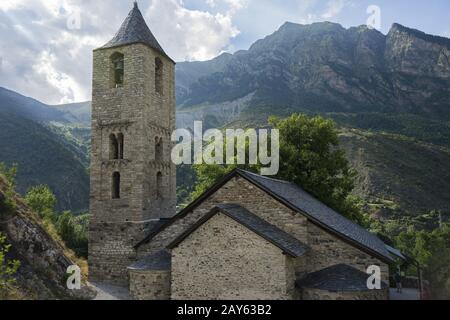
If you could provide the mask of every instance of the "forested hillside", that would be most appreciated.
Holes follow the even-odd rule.
[[[18,192],[24,194],[31,187],[41,184],[46,184],[55,192],[58,198],[58,208],[81,212],[87,210],[89,194],[88,157],[88,147],[75,138],[71,134],[75,129],[67,131],[71,124],[64,119],[65,115],[57,110],[33,100],[0,88],[0,161],[10,166],[16,164],[20,169],[17,176]],[[54,121],[54,125],[49,124]],[[85,140],[89,139],[89,134]],[[56,123],[60,124],[57,128]]]

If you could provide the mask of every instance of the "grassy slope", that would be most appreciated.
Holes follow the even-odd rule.
[[[384,133],[371,133],[359,130],[351,130],[345,129],[341,135],[341,145],[345,150],[348,158],[359,174],[358,182],[355,193],[368,201],[369,205],[379,213],[386,215],[417,215],[433,210],[442,210],[444,214],[450,215],[449,209],[450,201],[450,190],[447,185],[450,180],[450,149],[433,145],[402,136]]]

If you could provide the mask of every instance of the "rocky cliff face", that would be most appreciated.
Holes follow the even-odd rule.
[[[204,63],[201,75],[194,76],[186,89],[186,81],[181,95],[178,96],[178,104],[183,108],[201,105],[210,105],[239,99],[250,94],[255,93],[249,106],[293,107],[299,109],[323,112],[381,112],[412,113],[435,117],[449,116],[450,106],[450,80],[449,57],[450,39],[432,36],[395,24],[386,36],[375,30],[371,30],[364,26],[347,29],[335,23],[317,23],[310,25],[300,25],[286,22],[278,31],[262,40],[257,41],[248,51],[241,51],[220,61],[220,65],[210,61]],[[180,63],[177,72],[185,77],[189,72],[190,64]]]
[[[6,197],[6,192],[7,188],[4,180],[0,175],[0,212],[0,233],[6,235],[8,244],[11,244],[11,249],[8,259],[14,259],[19,260],[21,265],[18,272],[15,276],[17,280],[17,288],[20,298],[31,299],[89,299],[94,297],[96,293],[84,286],[82,290],[76,291],[66,289],[66,271],[68,266],[76,264],[68,257],[68,250],[48,233],[42,225],[39,218],[27,207],[19,197],[13,196],[18,207],[12,212],[8,212],[3,205]]]

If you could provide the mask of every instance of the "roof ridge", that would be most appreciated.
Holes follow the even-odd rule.
[[[372,233],[368,230],[357,223],[354,222],[345,216],[335,210],[328,205],[324,203],[315,196],[310,193],[300,186],[295,183],[283,180],[270,178],[247,171],[246,170],[238,169],[238,171],[258,177],[264,179],[287,184],[299,189],[299,190],[303,191],[308,195],[319,202],[324,206],[325,206],[349,222],[350,222],[357,226],[363,230],[366,231],[381,241],[376,235]],[[280,195],[279,196],[289,202],[289,200],[284,197]]]
[[[281,179],[271,178],[267,176],[260,175],[246,170],[241,169],[237,169],[237,171],[241,173],[248,174],[262,178],[268,180],[279,182],[287,184],[297,185],[289,181],[283,180]]]

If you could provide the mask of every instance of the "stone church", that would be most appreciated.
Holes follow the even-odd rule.
[[[179,213],[176,213],[176,167],[171,161],[171,134],[175,128],[175,63],[165,52],[148,27],[136,3],[113,40],[94,51],[92,123],[91,190],[90,208],[91,216],[89,236],[89,277],[91,281],[127,285],[133,299],[388,299],[389,265],[396,259],[394,250],[366,230],[348,220],[319,201],[294,184],[237,170],[227,176]],[[368,290],[366,269],[373,265],[380,266],[382,273],[382,284],[380,290]]]

